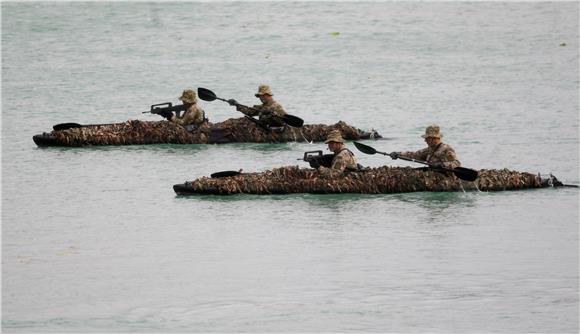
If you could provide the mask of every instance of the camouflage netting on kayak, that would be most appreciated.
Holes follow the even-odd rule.
[[[122,123],[86,126],[59,131],[53,131],[52,134],[60,144],[68,146],[101,145],[132,145],[147,144],[170,143],[180,144],[197,143],[206,143],[209,135],[209,128],[207,125],[203,126],[197,131],[190,133],[181,126],[167,121],[147,122],[137,120],[133,120]]]
[[[430,191],[438,192],[449,191],[476,190],[489,191],[512,190],[530,188],[538,188],[547,186],[537,175],[504,169],[500,170],[480,170],[478,179],[474,182],[462,181],[454,176],[431,171],[424,171],[407,167],[380,167],[357,172],[349,172],[334,178],[321,176],[317,170],[295,166],[279,168],[258,173],[245,173],[235,176],[220,178],[213,178],[203,177],[184,184],[181,193],[228,195],[241,193],[252,194],[279,194],[302,193],[328,194],[335,193],[358,193],[373,194]]]
[[[300,141],[309,141],[318,142],[325,141],[328,133],[333,129],[337,129],[341,131],[343,138],[350,140],[377,138],[381,137],[374,131],[368,133],[348,125],[342,121],[332,125],[316,124],[305,125],[300,128],[286,126],[278,129],[268,130],[260,127],[244,117],[245,118],[232,118],[220,123],[213,124],[211,133],[210,142],[214,142],[219,143],[224,142],[243,142],[266,143]]]
[[[132,145],[170,143],[175,144],[196,144],[242,142],[267,143],[298,141],[324,141],[328,133],[334,129],[339,129],[345,139],[352,140],[374,138],[381,138],[375,131],[368,133],[348,125],[341,121],[333,125],[314,124],[296,128],[287,126],[276,130],[267,130],[260,127],[246,118],[237,118],[214,124],[209,123],[190,133],[181,126],[167,121],[145,121],[133,120],[122,123],[97,125],[91,125],[59,131],[54,131],[49,134],[55,138],[57,145],[68,146],[105,145]]]

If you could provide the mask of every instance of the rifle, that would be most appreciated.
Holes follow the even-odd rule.
[[[147,111],[141,113],[146,113],[157,114],[168,119],[170,119],[174,111],[175,112],[176,112],[178,117],[181,111],[185,111],[187,109],[185,105],[182,104],[180,105],[173,106],[171,102],[167,102],[163,103],[151,105],[151,110]]]
[[[319,166],[323,166],[329,168],[331,167],[333,158],[336,155],[332,154],[323,154],[322,150],[315,151],[309,151],[305,152],[303,158],[298,160],[302,160],[308,162],[312,168],[318,168]]]

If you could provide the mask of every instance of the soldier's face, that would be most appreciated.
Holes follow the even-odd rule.
[[[269,95],[265,94],[264,95],[260,95],[259,98],[262,103],[265,103],[269,101],[271,97]]]
[[[440,138],[432,137],[429,137],[425,138],[425,141],[429,147],[433,147],[438,145],[441,141],[441,139]]]
[[[339,150],[341,148],[342,144],[337,142],[329,142],[328,144],[328,148],[331,152],[335,152]]]

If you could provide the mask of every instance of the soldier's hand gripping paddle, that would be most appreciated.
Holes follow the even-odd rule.
[[[445,170],[453,173],[460,179],[468,181],[475,181],[478,176],[478,172],[472,169],[461,167],[457,167],[452,169],[444,167],[436,166],[432,164],[425,161],[410,158],[398,155],[397,158],[403,160],[414,162],[426,165],[432,167],[430,168]],[[377,153],[391,157],[391,154],[379,151],[374,148],[364,144],[358,142],[354,142],[354,144],[358,150],[366,154],[372,155]]]
[[[198,87],[198,95],[201,100],[208,101],[220,100],[229,103],[229,100],[218,97],[216,95],[214,92],[206,88]],[[304,120],[296,116],[287,114],[282,116],[278,116],[284,123],[290,126],[295,127],[300,127],[304,124]],[[244,107],[252,110],[256,110],[256,109],[237,103],[234,105]]]

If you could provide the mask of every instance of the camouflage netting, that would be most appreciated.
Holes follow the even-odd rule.
[[[325,141],[328,133],[333,129],[337,129],[341,131],[343,138],[350,140],[365,139],[379,137],[375,132],[368,133],[348,125],[342,121],[332,125],[316,124],[305,125],[300,128],[296,128],[288,126],[281,128],[282,131],[268,131],[258,126],[244,117],[242,118],[233,118],[213,125],[210,141],[219,143],[224,142],[242,142],[269,143],[299,141],[309,141],[318,142]]]
[[[53,131],[51,134],[55,137],[59,144],[66,146],[107,145],[131,145],[148,144],[171,143],[179,144],[200,143],[206,143],[209,133],[209,128],[207,125],[203,126],[197,131],[190,133],[181,126],[167,121],[147,122],[136,120],[131,120],[123,123],[87,126],[59,131]]]
[[[241,117],[214,124],[210,123],[191,133],[186,131],[183,127],[167,121],[145,121],[133,120],[122,123],[113,124],[93,125],[53,132],[44,135],[54,138],[54,142],[49,145],[70,146],[101,145],[129,145],[169,143],[176,144],[196,144],[242,142],[269,143],[296,141],[312,141],[319,142],[325,140],[328,132],[334,129],[339,129],[345,139],[352,140],[374,138],[381,138],[376,132],[368,133],[348,125],[341,121],[333,125],[316,124],[295,128],[287,126],[278,131],[267,131],[245,118]]]
[[[548,186],[537,175],[504,169],[500,170],[480,170],[478,179],[474,182],[463,181],[452,175],[450,176],[436,172],[419,170],[408,167],[384,167],[374,168],[364,171],[346,173],[335,178],[321,176],[317,170],[295,166],[289,166],[258,173],[244,173],[236,176],[220,178],[213,178],[203,177],[184,184],[185,190],[179,193],[229,195],[241,193],[250,194],[279,194],[302,193],[328,194],[337,193],[359,193],[372,194],[429,191],[437,192],[470,190],[493,191],[538,188]]]

